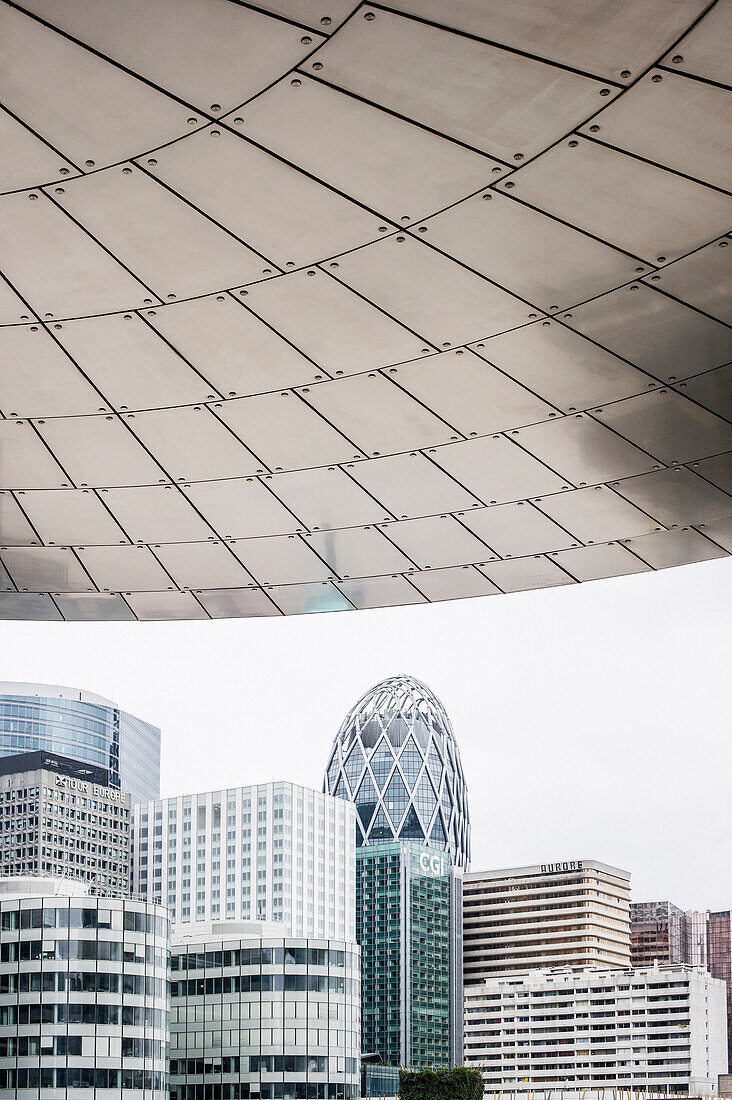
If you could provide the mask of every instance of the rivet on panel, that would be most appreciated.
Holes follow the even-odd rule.
[[[507,188],[513,188],[514,186],[514,182],[512,181],[506,181],[505,186]]]
[[[57,187],[55,190],[56,195],[57,194],[63,194],[65,193],[65,189],[61,187]]]
[[[301,43],[305,45],[309,44],[312,42],[312,38],[310,36],[306,35],[301,38]]]
[[[682,62],[684,58],[683,59],[683,55],[675,55],[672,59],[673,64],[678,64]]]
[[[631,71],[626,69],[622,71],[620,75],[622,79],[628,79],[631,75]]]
[[[591,132],[595,133],[600,130],[600,126],[596,124],[589,127],[590,131]]]
[[[84,164],[88,167],[94,167],[96,163],[92,160],[86,160]]]
[[[609,95],[610,93],[610,89],[606,88],[602,88],[604,89],[600,89],[600,93],[599,94],[604,97]]]
[[[572,140],[568,143],[570,148],[574,148],[578,146],[578,141],[574,140]]]
[[[514,154],[514,160],[519,161],[523,160],[524,156],[522,153],[516,153],[518,154]]]
[[[313,70],[318,71],[322,70],[323,66],[321,62],[314,62],[312,66]]]
[[[215,104],[212,104],[210,109],[215,112],[217,112],[221,110],[221,106],[217,103],[213,103]]]
[[[662,80],[662,76],[658,74],[655,74],[652,78],[652,82],[657,83],[661,82]]]
[[[324,26],[330,26],[332,21],[331,18],[326,16],[326,17],[321,18],[320,23]]]
[[[190,125],[196,125],[198,121],[196,117],[189,117],[186,122]]]
[[[369,12],[365,13],[364,18],[367,21],[373,21],[375,18],[375,14],[372,12]]]

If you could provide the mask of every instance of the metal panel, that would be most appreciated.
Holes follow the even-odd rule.
[[[186,130],[190,111],[162,93],[30,17],[5,5],[0,12],[0,102],[43,138],[51,142],[76,165],[94,168],[121,160],[133,153],[163,144]]]
[[[262,277],[263,265],[260,257],[136,167],[114,167],[74,181],[64,187],[64,194],[56,197],[60,204],[162,299],[189,297]]]
[[[499,178],[509,170],[505,166],[321,83],[300,75],[286,78],[223,121],[266,148],[395,222],[416,220],[446,206],[483,187],[493,178]]]
[[[136,314],[128,313],[81,319],[64,323],[54,336],[115,409],[125,411],[199,402],[221,396],[201,377]]]
[[[389,369],[389,374],[405,389],[466,436],[496,432],[545,419],[554,414],[554,408],[468,350],[459,349]]]
[[[680,382],[676,388],[682,391],[688,397],[728,420],[732,421],[732,364],[693,377],[685,382]]]
[[[278,610],[265,594],[258,590],[234,589],[200,591],[196,593],[197,598],[212,618],[275,616],[279,614]]]
[[[602,0],[584,0],[579,4],[555,2],[548,5],[531,0],[511,0],[510,5],[501,0],[440,0],[391,0],[391,7],[469,34],[502,43],[521,52],[527,52],[579,70],[622,82],[634,78],[680,35],[704,9],[706,0],[685,0],[671,4],[664,0],[614,0],[611,5]]]
[[[732,202],[729,197],[693,181],[594,142],[575,137],[561,142],[518,171],[512,179],[517,197],[598,237],[649,263],[674,259],[728,230],[732,212]]]
[[[275,476],[269,475],[265,480],[268,486],[284,505],[294,511],[311,530],[322,530],[369,524],[391,519],[380,504],[371,497],[340,468],[322,468],[288,473]]]
[[[101,595],[97,593],[83,593],[73,594],[60,593],[55,595],[55,601],[65,621],[115,621],[134,620],[135,617],[123,598],[118,595]]]
[[[536,503],[540,509],[584,543],[598,543],[650,533],[658,529],[658,523],[605,486],[594,486],[537,499]],[[640,477],[653,477],[657,475],[651,474]]]
[[[154,553],[180,588],[191,589],[214,587],[241,587],[252,583],[252,579],[224,543],[216,542],[200,542],[159,545],[154,546]]]
[[[535,556],[489,563],[483,570],[486,574],[504,593],[558,586],[573,583],[573,579],[551,560],[543,556]]]
[[[13,324],[31,319],[35,320],[35,315],[30,309],[5,281],[0,271],[0,325]]]
[[[41,192],[11,194],[0,198],[0,237],[2,241],[2,273],[43,318],[57,318],[135,308],[155,300],[151,292],[133,277]]]
[[[298,391],[306,401],[331,422],[336,425],[366,453],[375,456],[412,447],[438,445],[458,438],[454,430],[379,373],[371,373],[318,384]]]
[[[308,383],[323,377],[318,368],[289,343],[227,293],[183,302],[147,312],[146,321],[225,396],[232,397],[250,395]]]
[[[2,561],[19,591],[50,592],[55,591],[93,591],[94,587],[90,579],[83,570],[71,549],[60,547],[37,547],[9,548],[2,551]]]
[[[292,392],[281,392],[227,401],[217,413],[261,461],[274,470],[291,469],[338,462],[361,457],[352,443],[346,439]]]
[[[671,390],[664,390],[648,393],[604,407],[595,413],[602,421],[667,464],[691,461],[732,449],[732,425]]]
[[[732,497],[684,467],[679,466],[672,469],[659,470],[613,484],[615,491],[633,503],[666,526],[694,525],[732,514]]]
[[[594,405],[628,396],[645,388],[648,379],[623,360],[555,321],[542,320],[474,344],[471,350],[563,412],[574,412]]]
[[[418,573],[410,577],[411,583],[430,601],[466,598],[498,594],[500,590],[476,568],[472,566],[463,566],[458,568],[450,568]]]
[[[331,375],[352,374],[407,360],[432,350],[424,347],[422,340],[379,310],[318,269],[294,273],[283,279],[268,280],[249,288],[246,293],[246,302],[251,309]]]
[[[297,534],[270,538],[237,540],[230,544],[233,551],[246,567],[259,585],[288,584],[332,579],[332,570],[305,543]]]
[[[403,519],[466,509],[479,506],[474,497],[420,452],[410,452],[348,466],[351,476],[398,518]]]
[[[411,237],[398,234],[339,258],[338,278],[438,347],[449,347],[508,329],[524,323],[532,314],[529,306],[510,294]]]
[[[469,491],[475,494],[483,504],[503,503],[536,494],[551,493],[569,487],[563,478],[504,436],[492,436],[438,448],[431,457]]]
[[[300,523],[261,482],[253,478],[203,482],[184,486],[183,491],[202,515],[223,538],[243,538],[291,533],[302,530]]]
[[[299,266],[363,243],[378,236],[380,220],[360,207],[239,136],[216,126],[195,133],[158,151],[154,158],[146,158],[144,162],[149,171],[281,268],[290,265]],[[222,285],[236,285],[236,279]]]
[[[128,543],[128,538],[101,503],[99,497],[90,489],[76,490],[55,490],[22,492],[19,496],[22,507],[46,546],[57,544],[71,546],[103,544]]]
[[[700,534],[688,528],[648,535],[631,541],[632,550],[655,569],[662,569],[726,556],[723,550]]]
[[[352,605],[332,583],[322,582],[318,584],[301,584],[277,587],[270,592],[270,597],[284,614],[303,614],[350,610]]]
[[[732,517],[709,524],[704,525],[704,534],[726,550],[732,553]]]
[[[190,593],[168,591],[156,593],[129,593],[126,598],[137,618],[141,620],[181,620],[208,619],[207,613]]]
[[[0,107],[0,193],[35,186],[40,182],[45,182],[79,174],[79,170],[61,156],[50,146],[41,140],[30,130]]]
[[[109,546],[107,547],[80,547],[77,552],[79,557],[101,591],[156,591],[175,587],[171,579],[146,546]]]
[[[355,0],[318,0],[314,4],[312,0],[260,0],[258,6],[262,9],[304,26],[317,30],[324,34],[332,34],[355,7]]]
[[[32,528],[12,494],[3,490],[0,494],[0,546],[19,545],[36,545],[41,541],[38,535]]]
[[[585,414],[576,414],[575,416],[526,428],[517,433],[520,444],[554,469],[564,473],[577,487],[648,471],[655,465],[649,456]]]
[[[28,620],[45,621],[60,620],[61,616],[56,606],[49,596],[43,595],[12,593],[0,593],[0,618],[8,620]]]
[[[156,542],[201,541],[214,537],[214,533],[200,517],[184,496],[174,487],[168,485],[160,486],[154,485],[103,490],[103,500],[133,540],[150,543]]]
[[[50,419],[37,422],[37,429],[51,450],[79,487],[154,484],[167,479],[162,471],[117,417],[109,415]]]
[[[7,571],[0,561],[0,591],[5,592],[15,592],[16,589]]]
[[[596,80],[481,42],[387,12],[362,9],[303,66],[306,72],[319,65],[329,83],[346,88],[364,98],[505,161],[533,156],[592,114],[601,106],[600,90],[618,94]]]
[[[563,549],[578,545],[573,536],[554,523],[529,503],[518,502],[469,512],[464,515],[463,522],[490,547],[494,554],[507,558]]]
[[[658,69],[652,69],[632,88],[603,111],[593,123],[592,132],[598,132],[601,141],[717,187],[729,189],[731,182],[728,152],[731,138],[729,120],[732,109],[732,95],[730,91]],[[587,136],[590,128],[586,125],[581,132]]]
[[[728,360],[732,354],[732,335],[730,329],[675,300],[637,282],[572,310],[567,323],[593,340],[664,381],[669,381],[715,367]]]
[[[124,5],[105,5],[102,13],[97,0],[27,0],[23,7],[175,95],[207,112],[217,105],[224,110],[247,99],[275,80],[314,47],[310,42],[303,43],[300,29],[251,9],[222,0],[125,0]],[[241,62],[246,49],[246,65]]]
[[[686,257],[669,265],[654,275],[644,277],[664,292],[684,301],[728,324],[732,323],[732,251],[729,247],[730,242],[727,238],[711,243]]]
[[[174,479],[194,481],[234,476],[239,477],[264,472],[258,460],[216,418],[207,406],[199,405],[124,415],[129,427]]]
[[[308,543],[331,567],[334,574],[343,579],[400,572],[413,568],[413,563],[386,538],[391,529],[389,525],[384,525],[384,534],[375,526],[309,534],[305,536]]]
[[[30,424],[24,421],[0,421],[0,488],[57,488],[69,486],[69,478],[54,460],[34,431]]]
[[[588,581],[649,571],[649,566],[633,555],[629,550],[617,543],[610,543],[573,549],[560,552],[553,556],[558,564],[579,581]]]
[[[674,45],[668,56],[663,58],[663,62],[683,71],[705,79],[722,83],[729,83],[729,62],[728,45],[732,31],[732,6],[723,0],[710,7],[702,20],[679,42]]]
[[[395,576],[345,581],[340,583],[339,587],[353,606],[359,609],[408,605],[427,602],[422,594],[403,576]]]
[[[87,381],[78,369],[42,326],[36,325],[5,326],[0,331],[0,408],[5,417],[54,416],[73,414],[86,414],[109,411],[104,399]]]
[[[389,538],[421,569],[439,568],[445,566],[468,564],[487,561],[493,556],[491,549],[467,530],[451,515],[401,521],[388,527]]]
[[[424,222],[425,239],[487,277],[543,310],[563,308],[602,293],[647,271],[648,267],[605,244],[497,192],[487,191],[488,201],[480,196],[468,199]]]
[[[732,452],[692,464],[699,474],[714,485],[723,489],[732,496]]]

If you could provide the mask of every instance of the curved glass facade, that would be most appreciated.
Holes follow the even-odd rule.
[[[169,919],[166,909],[149,903],[118,899],[54,894],[63,880],[48,878],[48,893],[38,896],[0,899],[0,1091],[3,1096],[72,1098],[100,1096],[144,1096],[150,1100],[167,1100]]]
[[[358,701],[347,716],[333,744],[324,782],[324,792],[355,802],[358,810],[356,845],[399,839],[416,841],[449,852],[455,865],[466,870],[470,855],[470,827],[467,803],[467,789],[454,732],[444,707],[428,687],[410,676],[397,676],[378,683]]]
[[[0,683],[0,758],[39,750],[54,753],[106,769],[108,776],[108,785],[131,792],[133,802],[146,801],[159,796],[160,730],[121,710],[110,702],[85,692],[39,684],[18,684]]]
[[[185,945],[173,943],[171,959],[171,997],[170,1100],[192,1100],[212,1096],[225,1100],[357,1100],[359,1093],[360,1047],[360,953],[356,944],[348,941],[241,937],[236,925],[208,925],[209,934]]]

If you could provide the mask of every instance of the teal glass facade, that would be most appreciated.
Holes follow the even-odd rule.
[[[379,1054],[385,1063],[417,1069],[447,1067],[462,1061],[462,871],[453,867],[449,855],[412,842],[394,841],[367,845],[357,849],[356,900],[357,938],[362,950],[362,1054]]]

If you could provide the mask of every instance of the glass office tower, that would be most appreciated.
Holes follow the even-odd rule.
[[[461,923],[462,872],[452,866],[449,856],[413,842],[387,842],[360,847],[357,852],[357,891],[356,904],[357,938],[362,950],[362,1054],[378,1054],[385,1063],[418,1069],[448,1067],[462,1061],[462,946]]]
[[[160,729],[123,711],[112,702],[88,692],[70,688],[41,684],[0,682],[0,757],[39,751],[58,754],[103,769],[107,774],[106,785],[130,792],[134,803],[159,797],[160,761]]]

